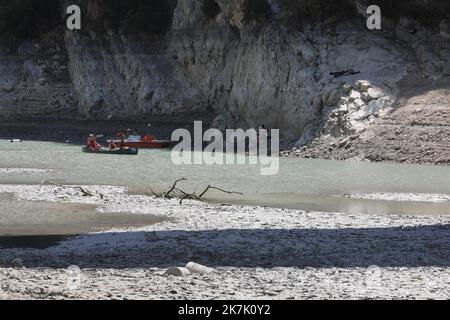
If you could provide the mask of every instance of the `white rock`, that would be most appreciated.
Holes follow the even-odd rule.
[[[384,101],[381,99],[377,100],[375,100],[371,101],[368,105],[368,107],[370,114],[374,114],[378,112],[383,106],[384,105]]]
[[[357,99],[353,102],[357,109],[359,109],[365,105],[365,102],[361,99]]]
[[[380,110],[383,105],[383,101],[381,100],[373,100],[367,105],[366,105],[359,109],[359,111],[353,114],[350,118],[352,120],[363,120],[376,113]]]
[[[348,105],[346,104],[340,104],[338,108],[338,110],[340,110],[346,112],[348,111]]]
[[[340,104],[347,104],[349,102],[349,98],[344,96],[340,98],[339,103]]]
[[[184,267],[187,269],[192,273],[196,273],[207,274],[211,273],[215,271],[213,268],[210,268],[194,262],[190,262]]]
[[[349,103],[347,106],[347,109],[349,113],[352,113],[357,111],[358,110],[357,106],[353,103]]]
[[[376,88],[372,87],[367,90],[367,98],[370,100],[375,100],[380,98],[384,96],[385,96],[385,94],[383,90],[379,88]]]
[[[371,115],[370,114],[368,110],[368,106],[365,106],[355,113],[351,115],[350,119],[353,120],[361,120],[366,118]]]
[[[190,274],[190,273],[189,269],[181,267],[172,267],[174,268],[170,268],[165,271],[165,275],[182,276],[186,276]]]
[[[365,102],[367,103],[368,102],[372,99],[369,98],[369,94],[367,92],[363,92],[361,95],[361,99]]]
[[[366,80],[357,80],[355,84],[355,89],[365,92],[372,86],[371,82]]]
[[[356,91],[357,90],[352,90],[349,95],[349,101],[352,102],[356,100],[356,99],[360,99],[361,97],[361,96],[360,92]]]
[[[345,93],[347,94],[350,93],[353,88],[352,86],[348,84],[344,84],[343,88]]]

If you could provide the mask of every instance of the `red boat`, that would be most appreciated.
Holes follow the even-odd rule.
[[[145,135],[144,137],[140,137],[132,136],[124,140],[120,139],[113,140],[116,145],[121,145],[123,142],[123,146],[131,148],[143,149],[164,148],[170,148],[171,140],[158,140],[155,136],[151,135]]]

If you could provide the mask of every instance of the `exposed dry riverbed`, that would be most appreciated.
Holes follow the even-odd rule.
[[[144,152],[124,163],[124,157],[94,157],[80,153],[78,146],[32,142],[12,143],[2,142],[0,177],[0,298],[64,299],[71,298],[153,299],[157,298],[228,299],[415,298],[445,299],[450,297],[450,218],[447,169],[440,167],[412,166],[287,159],[281,159],[280,175],[262,179],[254,174],[259,168],[243,167],[176,167],[171,164],[168,152]],[[206,183],[245,193],[244,197],[223,197],[213,192],[208,197],[211,203],[157,199],[143,194],[148,187],[167,188],[173,180],[185,175],[190,179],[179,186],[190,191],[202,189]],[[181,277],[165,275],[167,268],[184,266],[191,261],[213,268],[215,272],[208,274],[191,274]],[[145,165],[159,163],[158,173]],[[271,206],[284,208],[261,207],[265,200]],[[48,180],[65,186],[49,185]],[[136,168],[147,168],[136,175]]]
[[[220,205],[186,201],[181,206],[177,200],[163,200],[141,195],[129,195],[123,187],[85,186],[94,196],[86,197],[78,189],[45,185],[0,185],[0,194],[12,195],[19,201],[32,201],[38,207],[45,203],[95,206],[97,212],[105,216],[121,213],[159,217],[161,222],[145,226],[115,228],[68,238],[44,248],[31,248],[26,244],[14,242],[0,249],[0,298],[61,299],[65,298],[166,299],[184,298],[275,299],[364,298],[421,298],[450,299],[450,215],[437,216],[379,215],[333,213],[259,207]],[[182,277],[163,275],[168,267],[182,267],[191,260],[216,269],[212,274],[192,274]],[[433,202],[437,199],[416,195],[417,199]],[[72,265],[79,267],[80,272],[74,274]]]

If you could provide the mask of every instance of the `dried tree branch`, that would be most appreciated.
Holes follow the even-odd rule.
[[[65,188],[69,188],[79,190],[82,194],[84,196],[94,197],[94,195],[90,192],[79,186],[72,186],[64,185],[56,183],[46,180],[45,180],[40,183],[42,184],[47,184]],[[100,196],[103,200],[103,194],[99,193]]]
[[[173,184],[171,188],[171,189],[164,194],[164,198],[169,198],[171,193],[176,189],[176,186],[179,182],[187,180],[187,179],[183,177],[183,178],[176,180]]]
[[[203,192],[198,195],[197,196],[196,192],[192,193],[188,193],[177,187],[177,184],[182,181],[186,181],[186,178],[182,178],[175,181],[172,186],[167,192],[161,193],[155,193],[150,187],[149,189],[154,196],[167,199],[178,198],[180,199],[180,205],[185,200],[190,200],[203,201],[203,197],[209,190],[213,189],[224,193],[233,194],[243,195],[243,193],[234,191],[229,191],[210,185],[207,186]]]
[[[224,190],[220,188],[209,185],[208,185],[206,189],[199,195],[199,198],[201,198],[211,189],[217,190],[223,192],[223,193],[234,194],[243,195],[242,193],[234,191],[230,191]]]

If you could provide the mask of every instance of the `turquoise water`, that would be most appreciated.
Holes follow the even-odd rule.
[[[150,188],[158,190],[168,189],[174,180],[184,177],[189,180],[181,183],[180,187],[189,191],[200,191],[210,184],[229,190],[243,192],[244,196],[223,194],[218,192],[208,193],[208,200],[216,202],[227,202],[243,204],[253,204],[300,209],[363,213],[450,214],[450,204],[439,204],[345,199],[343,195],[349,193],[395,192],[404,193],[450,193],[450,168],[442,166],[424,166],[397,164],[352,162],[280,158],[279,174],[272,176],[261,176],[259,165],[174,165],[169,150],[141,150],[138,156],[99,155],[81,153],[81,146],[66,144],[39,142],[10,143],[6,141],[0,141],[0,167],[53,169],[55,172],[43,174],[22,176],[5,174],[0,175],[0,183],[30,184],[39,183],[45,179],[70,184],[101,184],[127,186],[134,192],[146,192]]]

